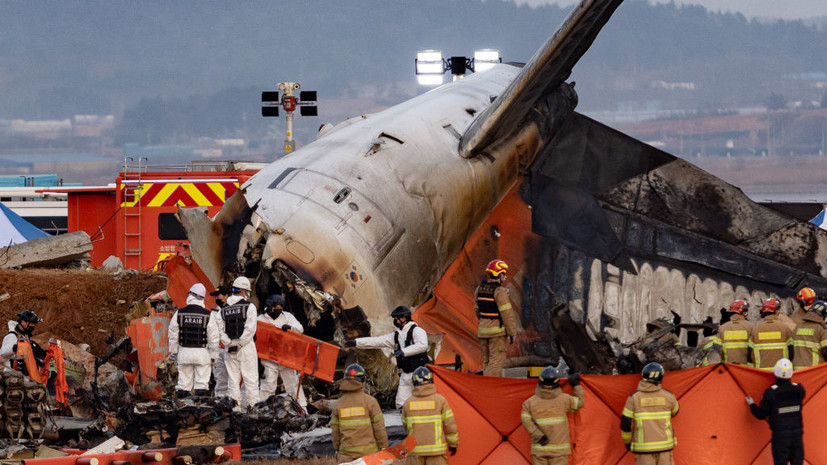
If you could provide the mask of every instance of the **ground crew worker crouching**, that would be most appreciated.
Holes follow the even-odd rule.
[[[257,313],[255,305],[247,300],[251,293],[251,284],[248,278],[242,276],[235,279],[232,285],[233,289],[233,295],[227,299],[227,305],[219,311],[217,321],[220,333],[221,342],[224,346],[224,360],[227,372],[228,382],[228,395],[236,401],[236,410],[242,410],[257,403],[259,399],[258,372],[258,358],[254,339],[257,321]],[[241,394],[241,384],[243,378],[244,397]]]
[[[304,392],[300,385],[298,371],[285,367],[274,361],[268,360],[260,360],[264,370],[264,377],[260,384],[260,399],[265,400],[275,394],[279,377],[281,377],[284,385],[285,392],[296,400],[305,411],[307,404]],[[284,331],[295,331],[303,334],[303,327],[294,315],[284,310],[285,300],[281,294],[274,294],[267,299],[263,314],[257,316],[260,322],[272,324]]]
[[[772,370],[778,360],[791,357],[792,338],[793,332],[789,327],[777,321],[780,302],[772,297],[762,301],[762,316],[764,320],[752,328],[749,344],[752,351],[752,359],[757,369]]]
[[[563,393],[560,387],[558,371],[550,365],[541,371],[535,394],[522,404],[521,422],[531,438],[531,453],[533,465],[566,465],[571,452],[569,428],[567,414],[575,412],[584,406],[584,391],[580,383],[579,374],[572,374],[569,378],[569,382],[573,387],[574,396]]]
[[[746,320],[746,315],[749,309],[749,304],[743,300],[734,300],[730,306],[729,311],[731,315],[729,321],[719,327],[717,334],[713,339],[713,348],[720,353],[721,361],[725,363],[730,363],[742,365],[750,365],[750,357],[749,338],[753,325]]]
[[[475,292],[475,308],[479,321],[478,336],[483,357],[482,371],[484,376],[501,376],[504,367],[508,345],[513,342],[516,334],[516,320],[507,289],[503,285],[506,279],[506,274],[508,266],[504,261],[498,259],[490,261],[486,269],[487,275]]]
[[[796,300],[798,304],[798,308],[793,313],[790,317],[794,322],[796,326],[802,323],[805,315],[809,311],[812,304],[817,300],[817,296],[814,290],[808,287],[801,288],[796,295]]]
[[[177,398],[187,397],[192,390],[196,396],[209,396],[209,384],[212,365],[218,356],[219,332],[216,320],[212,318],[210,310],[206,309],[204,303],[206,292],[205,285],[196,282],[189,290],[186,301],[188,305],[176,311],[169,323],[168,334],[170,357],[177,362],[178,380],[176,387]]]
[[[817,365],[824,362],[827,357],[827,326],[824,318],[827,311],[827,304],[823,301],[817,300],[811,305],[809,310],[804,314],[803,321],[796,328],[793,335],[794,359],[794,368],[798,369]]]
[[[405,402],[402,412],[402,422],[409,434],[414,436],[417,444],[408,456],[408,465],[447,465],[446,453],[450,453],[453,457],[457,450],[459,437],[456,422],[452,411],[446,399],[436,392],[436,388],[433,383],[433,373],[426,367],[418,367],[413,374],[413,382],[414,386],[412,396]]]
[[[397,365],[402,372],[400,375],[395,403],[397,408],[401,408],[411,394],[413,388],[412,375],[417,368],[428,364],[430,360],[427,353],[428,345],[427,333],[412,321],[412,312],[407,306],[398,306],[391,313],[394,325],[397,329],[393,332],[380,336],[359,338],[345,342],[345,347],[355,347],[361,349],[392,349]]]
[[[678,401],[670,391],[663,389],[661,385],[664,375],[664,368],[659,363],[649,363],[642,369],[642,378],[636,391],[629,396],[622,413],[621,424],[621,437],[627,448],[636,454],[636,465],[673,465],[672,450],[677,443],[670,419],[678,414],[679,406]]]
[[[765,391],[759,405],[756,405],[750,396],[746,396],[746,401],[750,408],[752,414],[759,419],[767,418],[772,432],[771,446],[774,465],[802,465],[804,460],[803,437],[803,422],[801,409],[805,394],[804,387],[790,381],[793,374],[793,365],[788,359],[781,359],[775,364],[774,371],[776,382]]]
[[[346,463],[388,447],[388,441],[383,414],[376,399],[364,392],[365,371],[359,364],[351,364],[346,369],[339,388],[343,393],[333,406],[331,416],[331,435],[334,448],[337,452],[337,463]]]

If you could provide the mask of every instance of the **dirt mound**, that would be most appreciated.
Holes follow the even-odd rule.
[[[21,310],[32,309],[44,320],[37,327],[35,334],[51,333],[58,338],[75,344],[88,343],[95,355],[103,355],[108,349],[105,339],[113,330],[116,338],[125,334],[126,325],[125,314],[133,301],[142,300],[152,294],[165,289],[167,280],[165,275],[151,272],[119,272],[96,270],[23,269],[19,270],[0,270],[0,295],[7,292],[11,298],[0,302],[0,331],[5,334],[7,321],[17,319],[16,314]]]

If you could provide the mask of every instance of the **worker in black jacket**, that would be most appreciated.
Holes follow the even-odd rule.
[[[793,366],[789,359],[780,359],[774,367],[776,382],[764,392],[760,405],[756,404],[750,396],[745,397],[753,415],[759,419],[767,418],[772,432],[772,452],[774,465],[802,465],[804,461],[802,407],[805,391],[802,385],[790,382],[793,372]]]

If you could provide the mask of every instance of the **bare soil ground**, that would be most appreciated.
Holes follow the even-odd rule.
[[[15,320],[18,312],[27,309],[35,311],[44,321],[37,326],[35,334],[53,334],[56,338],[76,344],[88,343],[93,353],[99,356],[109,350],[105,340],[113,331],[116,339],[125,334],[126,326],[125,314],[133,301],[142,300],[150,295],[166,288],[166,277],[162,274],[146,272],[132,273],[97,270],[23,269],[19,270],[0,270],[0,295],[7,292],[11,298],[0,302],[1,331],[5,334],[7,321]]]

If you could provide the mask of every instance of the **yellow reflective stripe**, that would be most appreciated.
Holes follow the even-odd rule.
[[[577,397],[573,397],[573,409],[575,410],[579,409],[579,407],[580,399]]]
[[[449,409],[442,414],[441,417],[444,420],[450,418],[452,418],[454,415],[452,411],[452,410]]]
[[[631,410],[627,408],[623,408],[625,409],[622,412],[622,416],[628,417],[629,418],[634,419],[634,412]]]
[[[384,414],[380,413],[372,417],[371,418],[371,423],[376,423],[380,421],[383,421],[383,415]]]
[[[748,343],[745,341],[741,342],[725,342],[721,345],[725,349],[745,349],[749,347]]]
[[[360,426],[371,425],[372,421],[368,418],[362,418],[364,419],[342,420],[339,421],[340,426]]]
[[[546,425],[561,424],[566,422],[566,417],[547,417],[549,418],[545,418],[537,419],[535,420],[538,425]]]
[[[623,431],[621,433],[621,437],[625,444],[631,442],[632,437],[632,433],[631,431],[627,432]]]
[[[565,451],[570,451],[570,444],[566,443],[564,444],[546,444],[545,446],[535,443],[531,443],[531,449],[532,453],[537,452]]]
[[[813,336],[815,332],[814,328],[798,328],[796,331],[796,335],[807,336]]]
[[[497,326],[495,327],[483,327],[479,328],[479,333],[482,334],[488,335],[489,334],[494,334],[504,332],[505,330],[503,326]]]
[[[512,306],[510,302],[509,302],[502,305],[498,306],[498,310],[500,310],[500,312],[507,310],[511,310],[512,308]]]
[[[643,420],[666,419],[670,419],[672,415],[670,411],[659,411],[657,412],[636,412],[634,418],[636,420]]]
[[[441,415],[429,415],[427,416],[410,416],[406,418],[406,422],[407,421],[412,424],[433,422],[437,421],[441,421],[442,417]]]
[[[793,342],[793,346],[796,347],[803,347],[805,348],[817,350],[821,348],[821,346],[819,343],[812,341],[794,340]]]
[[[774,343],[766,343],[754,344],[754,347],[759,350],[777,350],[786,348],[787,344],[786,342],[776,342]]]
[[[446,439],[451,442],[457,442],[458,440],[458,433],[453,433],[455,434],[450,434],[446,436]]]
[[[412,451],[413,453],[424,452],[445,452],[447,449],[447,444],[443,443],[442,444],[428,445],[416,445]]]
[[[724,332],[723,340],[748,340],[749,336],[746,330],[730,330]]]
[[[522,418],[531,419],[532,417],[530,413],[526,412],[522,412],[521,415]]]
[[[673,438],[664,441],[652,442],[645,443],[641,442],[632,444],[632,450],[637,452],[638,451],[652,451],[663,450],[671,448],[675,446],[678,442]]]

